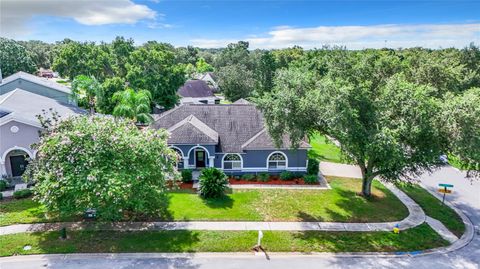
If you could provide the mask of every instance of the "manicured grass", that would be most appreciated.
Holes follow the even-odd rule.
[[[0,226],[9,225],[15,223],[29,223],[42,221],[44,218],[45,211],[44,207],[35,202],[30,199],[24,199],[20,200],[13,200],[4,202],[0,202]]]
[[[377,222],[396,221],[407,217],[409,211],[393,194],[380,183],[375,181],[373,185],[373,198],[366,199],[357,194],[361,188],[361,181],[357,179],[337,178],[330,178],[329,182],[332,188],[331,190],[277,190],[267,189],[235,190],[220,199],[204,199],[190,191],[170,192],[170,202],[167,215],[152,220],[229,220],[238,221],[242,220],[257,221],[315,221],[338,222]],[[42,222],[46,221],[43,208],[30,200],[14,200],[0,203],[0,225],[8,225],[16,223],[23,223]]]
[[[427,191],[418,185],[415,185],[404,183],[400,184],[397,184],[397,186],[420,205],[427,215],[438,220],[444,224],[448,229],[458,237],[462,236],[465,230],[465,226],[460,216],[457,215],[455,211],[446,205],[442,205],[441,201],[436,198]]]
[[[26,233],[0,236],[0,256],[8,256],[22,254],[68,253],[90,253],[153,252],[249,252],[256,242],[257,236],[257,231],[180,231],[133,232],[99,231],[68,231],[69,240],[59,240],[60,232]],[[305,232],[265,231],[262,244],[267,251],[274,252],[349,252],[372,251],[413,251],[449,245],[425,223],[417,227],[395,234],[391,232],[317,232],[311,231]],[[33,246],[28,252],[22,249],[27,245]]]
[[[321,161],[326,161],[338,163],[342,163],[341,154],[340,148],[331,142],[324,136],[317,133],[310,136],[309,138],[309,142],[312,147],[308,154],[310,158],[315,158]]]

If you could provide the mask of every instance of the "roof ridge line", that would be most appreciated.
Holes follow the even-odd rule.
[[[243,148],[247,146],[252,142],[259,136],[266,131],[266,130],[265,126],[263,129],[253,136],[242,145],[241,148]]]
[[[0,99],[0,104],[1,104],[6,100],[12,96],[14,92],[15,92],[20,88],[15,88],[15,89],[5,94],[7,95],[1,100]]]

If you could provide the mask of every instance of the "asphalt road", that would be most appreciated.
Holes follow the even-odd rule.
[[[435,254],[411,257],[382,257],[378,256],[362,257],[350,257],[330,255],[314,256],[271,255],[268,260],[265,256],[241,255],[207,254],[188,257],[184,255],[177,257],[169,255],[165,257],[149,257],[148,255],[94,256],[87,255],[83,256],[74,256],[65,260],[64,256],[28,257],[10,258],[6,260],[0,260],[0,269],[50,268],[67,269],[116,268],[213,268],[217,269],[242,268],[254,269],[259,268],[291,269],[298,268],[412,268],[418,269],[429,268],[480,268],[480,236],[477,232],[471,243],[460,250],[445,254]],[[480,181],[471,182],[464,178],[463,174],[451,167],[446,167],[430,175],[424,175],[421,179],[422,183],[433,190],[437,190],[437,183],[450,183],[455,185],[453,193],[446,198],[464,212],[478,228],[480,224]]]

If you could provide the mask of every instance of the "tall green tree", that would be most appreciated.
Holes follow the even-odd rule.
[[[127,75],[127,79],[131,86],[136,89],[147,89],[151,94],[153,103],[160,105],[168,109],[173,107],[178,101],[178,97],[176,93],[179,87],[183,85],[186,79],[185,76],[184,67],[175,63],[174,55],[171,50],[160,44],[151,44],[146,48],[140,48],[131,53],[128,64],[126,66],[128,71]]]
[[[0,67],[3,77],[8,76],[15,73],[19,71],[23,71],[29,73],[33,73],[37,70],[34,62],[31,56],[24,47],[17,42],[11,39],[0,37]]]
[[[31,40],[27,41],[18,41],[18,43],[25,47],[27,51],[30,55],[37,68],[42,68],[49,69],[53,61],[54,54],[55,44],[51,44],[38,40]]]
[[[468,175],[472,177],[480,177],[480,88],[473,88],[463,93],[458,94],[448,93],[443,104],[443,111],[441,120],[443,128],[448,133],[450,144],[450,153],[455,157],[459,159],[465,170],[469,171]]]
[[[125,77],[127,73],[126,64],[128,61],[130,54],[135,50],[134,41],[133,39],[126,39],[122,36],[118,36],[112,41],[111,45],[112,49],[111,50],[113,55],[114,61],[115,72],[116,76],[121,77]]]
[[[253,91],[255,86],[254,74],[243,65],[230,65],[228,66],[221,67],[217,73],[218,77],[218,84],[227,99],[233,102],[239,99],[249,97]]]
[[[101,86],[96,96],[96,107],[99,112],[106,114],[112,114],[115,107],[115,101],[112,100],[112,98],[116,92],[120,92],[125,90],[126,84],[124,79],[119,77],[112,77],[114,78],[109,78],[104,81]]]
[[[123,91],[114,93],[112,100],[117,103],[113,111],[113,115],[120,117],[128,118],[132,119],[136,122],[143,123],[147,123],[152,121],[152,116],[150,115],[151,109],[150,105],[151,101],[151,95],[149,91],[143,90],[137,91],[137,92],[130,88],[128,88]]]
[[[196,71],[199,73],[211,72],[214,71],[214,70],[213,66],[212,66],[206,62],[204,58],[199,58],[197,62],[195,64]]]
[[[342,151],[348,160],[361,168],[363,180],[362,193],[367,197],[371,195],[371,183],[374,178],[379,177],[385,180],[394,181],[424,172],[437,164],[438,158],[445,150],[446,140],[435,119],[440,112],[440,105],[432,96],[433,88],[408,82],[402,75],[387,77],[377,73],[383,69],[360,68],[356,67],[350,70],[350,76],[370,77],[376,79],[384,77],[382,81],[363,80],[357,82],[351,78],[329,76],[319,79],[315,74],[303,69],[280,70],[276,79],[273,93],[257,100],[266,118],[269,131],[276,141],[280,141],[283,134],[288,133],[295,145],[307,135],[316,132],[327,135],[340,142]],[[364,71],[371,74],[360,74]]]
[[[49,213],[72,217],[83,214],[85,210],[95,208],[98,220],[136,220],[154,217],[166,218],[168,201],[166,180],[174,180],[179,177],[175,167],[177,155],[167,144],[168,135],[166,131],[147,128],[140,130],[129,120],[115,119],[109,117],[83,116],[64,119],[47,130],[35,146],[40,154],[29,164],[25,174],[36,180],[34,199],[42,204]]]
[[[101,89],[101,85],[95,77],[91,76],[79,75],[73,80],[72,85],[72,90],[73,94],[79,105],[90,109],[90,114],[94,114],[95,110],[96,101],[96,97]]]
[[[79,75],[94,76],[101,81],[103,81],[108,77],[112,77],[114,74],[114,69],[111,55],[109,48],[106,44],[97,45],[92,42],[77,42],[69,40],[59,45],[58,53],[54,60],[52,68],[60,74],[60,76],[72,79]]]
[[[273,80],[275,75],[276,67],[275,59],[272,53],[269,51],[256,50],[251,54],[253,58],[254,66],[253,71],[255,79],[255,90],[259,93],[270,92],[273,87]]]
[[[248,49],[249,47],[249,43],[245,41],[238,41],[240,42],[228,44],[226,48],[215,58],[215,67],[217,68],[226,66],[237,65],[244,65],[247,69],[251,69],[252,63],[250,57],[250,53]]]

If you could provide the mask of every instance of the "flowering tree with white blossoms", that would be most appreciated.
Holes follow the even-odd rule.
[[[140,130],[129,121],[107,117],[82,116],[64,120],[51,125],[41,136],[40,142],[35,146],[38,150],[38,156],[28,167],[26,175],[37,182],[34,188],[35,198],[51,212],[66,216],[82,214],[86,209],[96,209],[98,219],[105,220],[140,219],[153,216],[160,217],[167,212],[167,180],[175,180],[179,177],[175,167],[176,155],[167,145],[168,135],[166,131],[158,131],[147,128]]]

